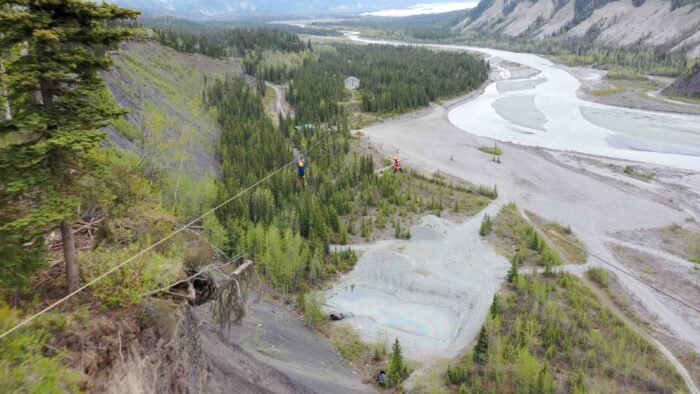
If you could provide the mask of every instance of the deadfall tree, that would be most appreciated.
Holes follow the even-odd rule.
[[[52,228],[60,227],[69,293],[80,287],[80,270],[76,255],[75,242],[71,226],[85,191],[85,181],[95,170],[90,158],[106,135],[100,129],[122,113],[110,102],[99,99],[105,88],[98,72],[109,69],[110,61],[106,53],[131,35],[130,29],[118,25],[118,21],[137,18],[138,12],[107,4],[77,0],[3,0],[0,4],[0,48],[15,48],[20,54],[5,60],[3,80],[7,85],[7,97],[13,116],[0,122],[0,253],[4,260],[0,284],[18,288],[23,280],[40,267],[41,235]]]

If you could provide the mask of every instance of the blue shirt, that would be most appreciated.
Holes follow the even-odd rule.
[[[305,162],[303,166],[302,167],[301,163],[297,162],[298,177],[299,176],[304,176],[305,174],[306,164]]]

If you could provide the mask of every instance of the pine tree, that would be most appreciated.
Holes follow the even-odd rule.
[[[485,215],[482,221],[479,232],[480,236],[484,237],[490,233],[491,231],[492,225],[490,215],[486,214]]]
[[[494,295],[492,303],[490,309],[490,313],[492,317],[494,317],[499,313],[500,307],[500,299],[498,295]]]
[[[512,264],[511,262],[511,266],[507,272],[507,281],[510,283],[514,283],[518,276],[518,268],[514,261]]]
[[[482,365],[487,363],[488,359],[489,340],[487,331],[485,326],[482,326],[477,343],[474,351],[473,360],[477,363]]]
[[[397,337],[392,347],[392,351],[389,362],[387,376],[387,386],[391,387],[396,386],[402,382],[408,375],[408,369],[403,359],[401,346]]]
[[[3,224],[0,228],[1,243],[8,238],[8,232],[22,233],[21,239],[12,240],[40,247],[39,235],[58,224],[63,238],[63,248],[69,292],[80,288],[80,273],[71,225],[84,190],[81,183],[93,168],[88,156],[106,136],[99,129],[122,113],[110,102],[99,98],[105,87],[98,73],[107,70],[111,64],[106,52],[131,35],[131,29],[114,27],[115,21],[137,18],[138,12],[103,3],[73,0],[67,1],[6,0],[0,14],[0,48],[22,47],[23,54],[6,62],[4,66],[9,86],[9,101],[13,111],[12,119],[0,123],[0,133],[9,140],[0,153],[0,171],[5,177],[0,193]]]

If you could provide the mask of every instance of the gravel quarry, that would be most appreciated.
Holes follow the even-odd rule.
[[[344,313],[347,317],[342,324],[350,324],[367,342],[385,342],[389,344],[397,337],[409,358],[421,361],[432,358],[451,358],[459,354],[477,334],[488,312],[493,297],[500,288],[510,264],[479,237],[478,230],[484,213],[494,209],[490,207],[460,225],[431,215],[422,218],[420,223],[411,227],[412,238],[408,240],[385,240],[366,246],[352,247],[361,254],[355,268],[339,280],[325,295],[328,311]]]

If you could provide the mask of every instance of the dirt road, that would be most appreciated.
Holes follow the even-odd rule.
[[[274,102],[274,108],[273,108],[276,113],[280,113],[285,116],[287,115],[285,107],[285,97],[284,88],[282,85],[278,85],[267,81],[265,83],[268,87],[272,88],[275,92],[276,98]]]

